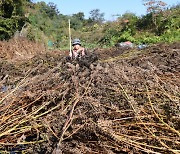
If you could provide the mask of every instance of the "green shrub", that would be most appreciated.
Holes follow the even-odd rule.
[[[25,0],[7,0],[5,1],[1,1],[0,4],[0,40],[8,39],[12,37],[17,30],[19,30],[20,31],[26,20],[25,16],[24,15],[24,11],[23,9]]]
[[[161,36],[161,40],[164,42],[171,42],[169,43],[173,42],[180,41],[180,36],[179,38],[180,34],[180,29],[176,30],[168,30]]]

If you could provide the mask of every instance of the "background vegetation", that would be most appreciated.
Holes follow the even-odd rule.
[[[31,40],[41,42],[47,45],[52,46],[52,42],[54,43],[53,47],[63,49],[68,48],[68,19],[71,19],[71,29],[73,38],[77,37],[81,39],[85,46],[89,48],[100,47],[109,47],[113,46],[117,43],[126,41],[130,41],[136,44],[140,44],[144,43],[148,44],[162,42],[169,42],[180,41],[180,32],[179,28],[180,22],[180,5],[172,6],[171,8],[167,8],[166,4],[162,1],[148,0],[143,0],[141,3],[147,7],[147,14],[140,17],[130,12],[126,12],[125,14],[119,16],[117,20],[110,22],[104,21],[104,14],[98,9],[91,10],[89,19],[85,19],[85,16],[83,12],[76,13],[70,16],[61,14],[61,13],[57,8],[56,4],[52,3],[48,3],[42,2],[34,3],[29,0],[0,0],[0,40],[7,40],[14,36],[18,31],[21,36],[27,37]]]

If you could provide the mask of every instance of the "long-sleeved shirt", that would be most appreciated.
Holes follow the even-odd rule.
[[[85,49],[83,48],[81,48],[77,50],[72,50],[72,52],[70,52],[69,56],[75,58],[77,58],[80,54],[80,56],[84,56],[85,54]]]

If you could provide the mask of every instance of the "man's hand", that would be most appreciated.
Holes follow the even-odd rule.
[[[78,54],[81,53],[83,57],[85,54],[85,48],[82,47],[78,49],[77,52]]]

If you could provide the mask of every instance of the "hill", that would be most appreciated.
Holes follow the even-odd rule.
[[[145,15],[140,17],[130,12],[124,14],[119,16],[119,18],[115,21],[110,22],[104,21],[103,14],[99,9],[95,9],[90,12],[90,17],[86,20],[83,12],[79,12],[70,16],[61,14],[57,8],[56,4],[52,3],[47,4],[44,2],[33,3],[26,0],[22,0],[14,1],[9,0],[1,2],[0,19],[0,29],[1,33],[0,38],[2,40],[6,40],[12,38],[16,34],[22,37],[26,37],[33,41],[40,42],[44,44],[50,48],[68,49],[68,19],[71,19],[71,26],[72,38],[80,38],[85,46],[89,48],[102,47],[104,48],[111,47],[118,43],[126,41],[130,41],[136,45],[143,44],[152,44],[162,42],[175,42],[180,41],[178,36],[180,35],[179,27],[180,23],[180,13],[179,4],[166,9],[166,4],[160,1],[156,1],[150,4],[151,0],[147,0],[148,2],[144,4],[149,12]]]

